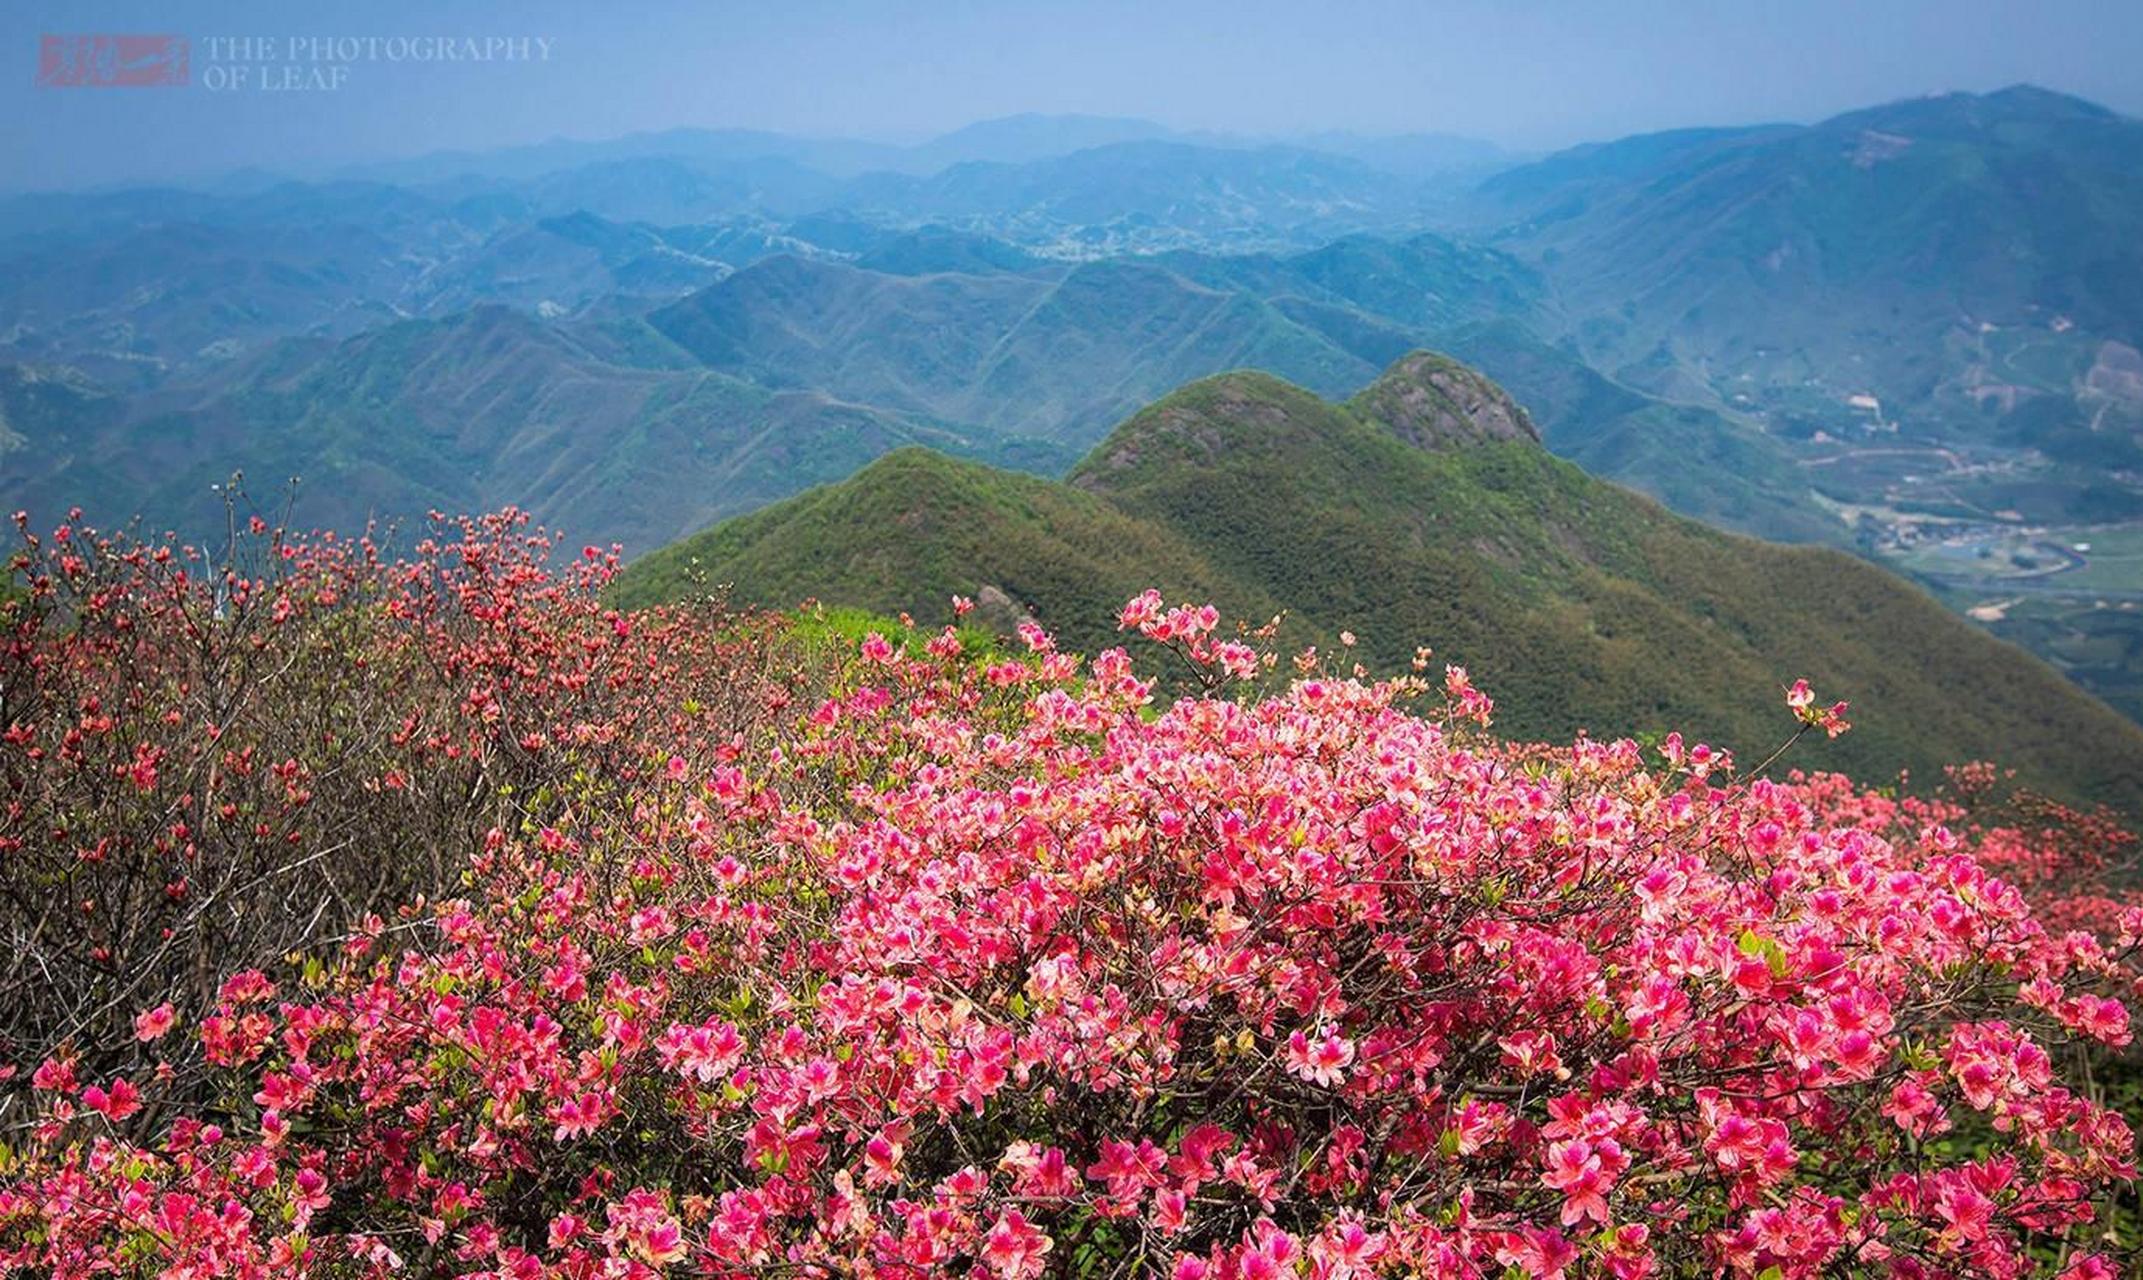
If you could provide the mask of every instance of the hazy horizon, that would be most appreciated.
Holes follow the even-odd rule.
[[[452,4],[323,5],[302,21],[261,0],[153,5],[128,2],[15,5],[0,14],[0,45],[14,49],[21,72],[4,89],[12,129],[0,186],[27,191],[202,179],[249,168],[304,175],[425,154],[688,128],[736,129],[911,145],[973,123],[1024,114],[1134,117],[1177,129],[1283,139],[1336,130],[1371,135],[1440,132],[1530,153],[1657,129],[1819,119],[1845,110],[1925,94],[2033,83],[2133,114],[2143,112],[2143,10],[2110,13],[2093,4],[1912,0],[1870,14],[1834,0],[1793,9],[1630,0],[1599,4],[1364,1],[1313,8],[1261,0],[1226,5],[1200,0],[1149,13],[1125,0],[1069,5],[946,3],[892,8],[842,0],[779,6],[653,4],[628,12],[489,0]],[[49,88],[37,84],[41,35],[106,32],[186,35],[193,60],[184,88]],[[388,60],[391,41],[441,54],[439,36],[521,53],[486,61]],[[371,37],[363,47],[318,42]]]

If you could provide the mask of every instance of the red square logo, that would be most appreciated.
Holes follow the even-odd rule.
[[[97,87],[152,87],[183,86],[189,82],[189,43],[185,36],[162,34],[101,34],[42,35],[37,84],[47,88]]]

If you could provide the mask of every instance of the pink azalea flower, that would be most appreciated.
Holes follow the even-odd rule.
[[[1345,1077],[1347,1067],[1355,1060],[1354,1043],[1330,1030],[1313,1039],[1298,1029],[1290,1035],[1287,1046],[1287,1063],[1290,1070],[1305,1080],[1327,1087],[1338,1086]]]
[[[138,1041],[149,1042],[159,1039],[170,1031],[175,1024],[175,1013],[172,1005],[168,1002],[147,1010],[137,1015],[134,1021],[135,1036]]]

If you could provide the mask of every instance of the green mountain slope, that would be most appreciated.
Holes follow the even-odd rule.
[[[1001,432],[1043,436],[1084,448],[1133,408],[1182,381],[1227,367],[1264,367],[1331,392],[1362,384],[1376,367],[1247,293],[1206,288],[1162,267],[1137,261],[1099,261],[1045,272],[893,274],[838,263],[783,257],[759,263],[652,315],[653,325],[714,370],[780,385],[816,386],[844,398]]]
[[[1843,543],[1848,527],[1820,507],[1790,450],[1770,435],[1705,407],[1664,402],[1609,379],[1567,350],[1544,342],[1514,322],[1492,321],[1439,332],[1436,345],[1490,375],[1514,394],[1534,416],[1550,449],[1595,475],[1642,491],[1680,513],[1720,527],[1782,541]]]
[[[1990,94],[1948,94],[1868,108],[1813,125],[1670,133],[1575,149],[1491,178],[1478,192],[1475,227],[1543,272],[1551,299],[1534,330],[1625,385],[1761,427],[1761,435],[1705,433],[1695,449],[1670,428],[1551,442],[1596,473],[1630,480],[1684,512],[1715,521],[1750,505],[1737,476],[1817,495],[1863,551],[1924,582],[1997,633],[2026,644],[2106,700],[2134,714],[2143,682],[2143,559],[2122,552],[2143,535],[2143,122],[2065,95],[2021,85]],[[1510,371],[1478,353],[1499,378]]]
[[[2049,788],[2143,808],[2143,733],[2024,653],[1987,637],[1915,588],[1839,552],[1761,544],[1696,525],[1545,452],[1523,412],[1494,384],[1447,358],[1416,354],[1344,405],[1262,374],[1226,374],[1188,385],[1126,420],[1058,486],[912,451],[889,456],[847,481],[726,523],[639,561],[620,584],[620,599],[638,603],[692,591],[696,573],[760,602],[786,605],[804,597],[938,617],[948,593],[993,587],[1086,650],[1113,642],[1113,605],[1147,584],[1257,620],[1286,608],[1292,640],[1322,643],[1350,628],[1379,666],[1399,668],[1423,642],[1470,669],[1498,697],[1504,724],[1522,734],[1623,733],[1672,727],[1758,753],[1782,737],[1781,685],[1804,674],[1826,695],[1852,698],[1859,729],[1800,758],[1878,778],[1906,768],[1924,776],[1946,762],[1995,757]]]
[[[2080,100],[2022,85],[1993,94],[1948,94],[1853,112],[1812,126],[1680,132],[1580,148],[1489,179],[1473,215],[1502,245],[1537,261],[1554,284],[1572,333],[1593,363],[1642,388],[1683,398],[1742,395],[1777,413],[1833,410],[1833,435],[1848,395],[1871,393],[1904,425],[2044,446],[2059,427],[2143,430],[2143,393],[2098,371],[2103,345],[2143,342],[2143,124]],[[2064,442],[2096,460],[2098,450],[2087,433]]]
[[[734,519],[636,561],[619,587],[620,599],[638,605],[691,592],[701,567],[716,574],[712,581],[739,583],[744,599],[787,606],[809,596],[927,618],[942,615],[953,593],[980,596],[986,620],[1003,627],[1038,606],[1048,617],[1108,618],[1150,578],[1183,583],[1186,591],[1243,600],[1246,608],[1276,613],[1278,602],[1217,569],[1203,551],[1166,527],[1130,516],[1103,498],[1052,481],[912,447],[886,455],[850,479]]]
[[[772,389],[702,368],[633,321],[571,331],[501,307],[483,307],[444,321],[407,321],[338,344],[286,343],[234,387],[205,401],[129,418],[89,388],[0,368],[0,408],[13,404],[21,438],[0,474],[0,498],[49,519],[74,500],[107,524],[141,513],[152,526],[201,534],[218,525],[221,501],[211,487],[242,470],[256,499],[273,496],[289,476],[301,479],[295,519],[309,526],[356,529],[371,517],[408,520],[430,509],[483,510],[514,503],[588,541],[646,548],[816,484],[837,480],[890,449],[921,442],[1014,465],[1060,467],[1063,456],[971,429],[950,429],[922,417],[852,403],[814,388]]]
[[[713,369],[775,386],[820,386],[845,399],[1084,450],[1134,409],[1183,382],[1230,368],[1258,368],[1331,396],[1365,386],[1383,365],[1424,344],[1461,352],[1502,380],[1541,418],[1551,448],[1694,515],[1737,529],[1790,540],[1845,540],[1848,527],[1821,509],[1792,459],[1759,431],[1707,409],[1666,403],[1610,380],[1533,333],[1552,326],[1539,274],[1507,255],[1424,234],[1397,242],[1356,235],[1301,254],[1220,256],[1180,252],[1145,260],[1100,260],[1072,267],[1033,264],[981,249],[988,241],[941,233],[912,237],[856,264],[783,257],[764,261],[653,314],[652,325]]]

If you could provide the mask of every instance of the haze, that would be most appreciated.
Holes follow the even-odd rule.
[[[1460,133],[1524,151],[1681,125],[1812,119],[1879,100],[2028,81],[2094,99],[2130,114],[2143,110],[2143,6],[1958,0],[1780,5],[1672,3],[1665,0],[1294,3],[1242,0],[894,4],[876,0],[608,5],[487,0],[306,5],[303,19],[286,3],[90,3],[41,0],[0,13],[0,42],[19,68],[4,87],[4,186],[37,189],[201,177],[247,166],[298,174],[430,151],[700,125],[909,142],[985,118],[1032,111],[1147,117],[1175,127],[1284,137],[1324,130]],[[552,42],[548,60],[483,64],[355,64],[339,87],[290,92],[212,91],[203,84],[207,36],[542,36]],[[173,32],[193,38],[194,82],[185,89],[80,90],[36,87],[39,34],[48,32]]]

